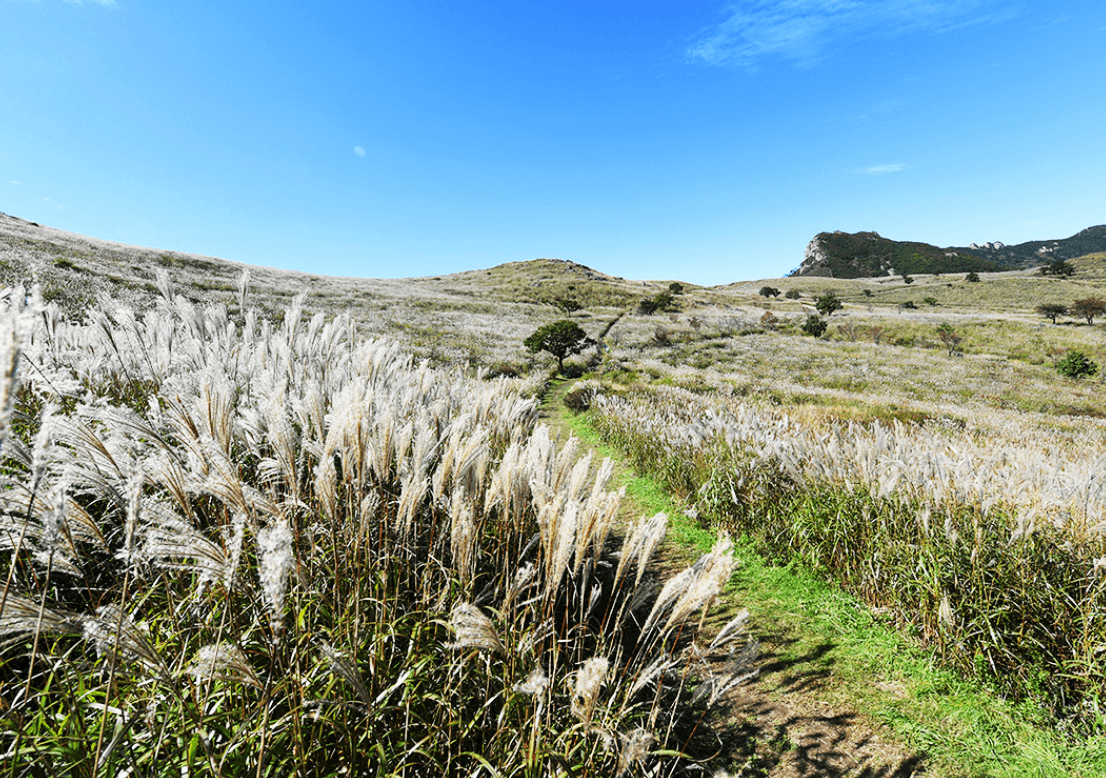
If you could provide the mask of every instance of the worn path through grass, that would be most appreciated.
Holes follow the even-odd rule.
[[[924,757],[906,746],[889,728],[851,702],[847,677],[838,671],[840,653],[849,649],[831,622],[838,618],[817,613],[821,605],[800,592],[780,599],[779,595],[790,586],[791,571],[767,568],[748,548],[738,547],[742,565],[727,592],[727,599],[708,622],[707,630],[712,633],[744,607],[751,611],[750,632],[761,644],[760,677],[729,693],[731,703],[724,719],[713,722],[723,738],[733,775],[773,778],[827,777],[902,778],[923,774]],[[627,487],[621,511],[623,523],[664,510],[670,518],[670,534],[657,564],[674,570],[683,568],[711,547],[716,533],[697,525],[653,480],[635,472],[616,452],[604,445],[583,418],[566,410],[563,399],[575,382],[554,380],[546,395],[541,412],[542,421],[563,441],[573,434],[601,457],[609,457],[616,463],[611,488]]]

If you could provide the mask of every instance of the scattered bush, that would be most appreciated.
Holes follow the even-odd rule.
[[[671,292],[661,292],[651,298],[647,298],[643,299],[639,302],[637,310],[640,315],[651,315],[657,312],[665,312],[678,310]]]
[[[939,301],[934,297],[931,296],[923,298],[925,303],[931,306],[939,306]]]
[[[560,371],[564,378],[575,379],[582,377],[586,373],[588,369],[586,365],[578,362],[573,361],[565,364]]]
[[[967,273],[965,277],[965,281],[970,282],[980,282],[980,278],[977,272],[973,271]]]
[[[577,386],[567,393],[563,399],[563,403],[567,408],[576,413],[586,412],[590,407],[592,400],[595,394],[595,390],[589,387]]]
[[[821,315],[828,316],[834,312],[843,308],[843,304],[833,292],[827,292],[815,299],[815,306]]]
[[[792,289],[787,291],[784,295],[786,299],[791,299],[793,300],[801,298],[801,294],[798,290]]]
[[[1069,277],[1075,274],[1075,269],[1070,263],[1063,259],[1059,259],[1053,261],[1049,264],[1041,268],[1040,275],[1054,275],[1058,277]]]
[[[682,294],[685,288],[683,284],[679,282],[671,282],[668,288],[671,293],[675,295]]]
[[[766,298],[777,297],[780,295],[780,290],[776,288],[769,286],[762,286],[759,291],[760,295]]]
[[[1099,366],[1082,352],[1077,350],[1069,350],[1056,365],[1057,373],[1073,379],[1079,379],[1093,376],[1098,373]]]
[[[821,317],[814,315],[810,315],[801,326],[803,332],[814,337],[821,337],[825,332],[828,326],[826,322]]]

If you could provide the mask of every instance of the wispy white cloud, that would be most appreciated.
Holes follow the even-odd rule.
[[[938,32],[1008,17],[1012,12],[994,0],[747,0],[726,4],[723,22],[705,29],[687,52],[688,56],[711,64],[754,67],[764,60],[781,59],[807,66],[815,65],[827,50],[865,38],[886,38],[910,32]]]
[[[864,169],[863,172],[869,175],[883,175],[900,172],[906,169],[906,165],[901,163],[895,163],[897,164],[892,164],[873,166]]]

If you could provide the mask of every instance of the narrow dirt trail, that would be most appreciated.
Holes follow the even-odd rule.
[[[885,729],[870,721],[862,712],[827,700],[847,698],[844,680],[834,674],[832,657],[838,646],[824,642],[812,644],[786,620],[759,623],[754,610],[749,623],[750,633],[760,642],[759,677],[727,693],[724,717],[713,724],[722,735],[733,770],[729,775],[763,778],[905,778],[926,775],[923,755],[912,753],[896,742]],[[563,400],[575,381],[556,381],[547,393],[540,412],[540,421],[548,426],[555,440],[566,441],[572,434]],[[658,556],[657,565],[661,572],[681,569],[694,561],[698,551],[668,539]],[[740,584],[733,597],[707,621],[706,630],[715,630],[735,615],[744,600]],[[623,527],[648,511],[627,494],[619,510]],[[639,475],[626,461],[614,458],[613,486]]]

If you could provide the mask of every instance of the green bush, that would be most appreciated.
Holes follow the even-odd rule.
[[[825,332],[828,325],[823,319],[815,315],[810,315],[802,325],[801,328],[803,332],[814,337],[821,337]]]
[[[828,292],[816,298],[815,306],[821,315],[825,316],[829,316],[835,311],[842,309],[843,305],[837,296],[832,292]]]
[[[1082,352],[1077,350],[1069,350],[1056,366],[1057,372],[1072,379],[1078,379],[1095,375],[1099,371],[1099,366]]]
[[[645,298],[640,301],[638,307],[639,314],[646,315],[651,315],[657,312],[672,311],[677,309],[673,295],[669,292],[661,292],[651,298]]]
[[[784,295],[786,299],[800,299],[801,293],[797,290],[793,289],[787,291]]]

